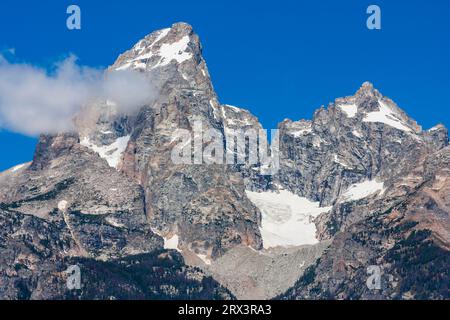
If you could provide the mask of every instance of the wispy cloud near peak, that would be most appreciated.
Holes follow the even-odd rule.
[[[4,57],[0,55],[0,128],[6,129],[27,135],[34,136],[43,133],[54,133],[74,130],[73,118],[82,107],[97,100],[107,100],[114,101],[123,112],[131,111],[150,101],[155,94],[155,90],[149,78],[135,71],[125,71],[106,73],[102,70],[78,65],[74,55],[56,63],[50,72],[45,69],[24,63],[11,63]]]

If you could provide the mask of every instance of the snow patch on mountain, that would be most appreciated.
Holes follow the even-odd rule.
[[[157,43],[161,40],[166,37],[169,32],[170,32],[171,28],[166,28],[161,30],[160,30],[158,35],[151,45],[152,46]]]
[[[444,126],[441,124],[439,124],[429,129],[428,132],[438,131],[439,130],[444,129]]]
[[[334,155],[333,159],[334,163],[338,164],[346,168],[350,168],[350,167],[342,158],[335,154]]]
[[[207,265],[211,265],[211,261],[207,256],[207,255],[202,254],[198,253],[196,255]]]
[[[21,169],[27,165],[28,164],[30,163],[23,163],[25,164],[21,164],[17,165],[10,169],[11,172],[15,172]]]
[[[376,111],[368,113],[363,120],[365,122],[374,122],[383,123],[390,126],[402,131],[409,132],[413,131],[406,124],[402,122],[396,113],[384,102],[380,100],[378,105],[380,106],[379,111]]]
[[[117,71],[124,70],[131,68],[136,69],[147,69],[147,62],[154,57],[159,57],[158,62],[150,68],[153,69],[168,65],[171,61],[175,60],[178,64],[192,58],[192,54],[185,51],[188,49],[188,45],[190,41],[190,37],[187,35],[183,37],[179,40],[173,43],[163,43],[159,49],[153,49],[154,45],[167,36],[171,29],[167,28],[160,31],[157,37],[151,44],[146,46],[143,40],[139,41],[133,48],[137,55],[132,59],[127,60],[120,66],[114,69]],[[143,52],[147,50],[144,54]]]
[[[377,192],[384,192],[384,182],[378,182],[374,180],[368,180],[363,182],[354,184],[347,189],[343,195],[343,199],[347,202],[359,200],[367,197]]]
[[[310,122],[302,121],[298,121],[296,122],[292,122],[287,124],[287,128],[288,128],[287,134],[296,138],[302,137],[302,136],[310,134],[312,131],[312,125]]]
[[[161,57],[160,61],[153,68],[164,66],[169,64],[172,60],[176,60],[179,64],[191,58],[192,54],[186,51],[190,40],[189,36],[185,36],[176,42],[171,44],[163,44],[159,50],[159,54]]]
[[[352,103],[353,104],[343,104],[337,105],[341,111],[342,110],[345,113],[348,118],[354,118],[358,111],[358,108],[356,104]]]
[[[107,161],[109,166],[117,169],[119,163],[121,159],[122,155],[126,148],[130,139],[130,135],[125,136],[117,138],[112,144],[104,146],[98,146],[94,144],[90,141],[88,137],[84,137],[81,141],[80,144],[90,149],[99,154],[99,156]]]
[[[209,102],[210,105],[213,110],[213,115],[216,120],[219,119],[220,119],[220,112],[221,112],[217,106],[215,101],[212,99],[210,99]]]
[[[140,54],[147,48],[151,48],[162,39],[167,36],[168,33],[170,32],[171,28],[167,28],[157,31],[158,33],[157,37],[149,44],[151,45],[145,45],[145,39],[139,41],[133,48],[138,54]]]
[[[262,216],[262,221],[260,229],[263,240],[264,248],[297,246],[300,245],[319,243],[316,237],[316,227],[312,220],[321,213],[329,211],[332,207],[320,207],[318,202],[312,202],[306,198],[300,197],[286,190],[280,190],[277,192],[254,192],[246,190],[246,193],[249,199],[260,209]]]
[[[172,249],[181,252],[178,247],[179,243],[179,238],[177,234],[175,234],[170,238],[163,237],[164,241],[164,248],[167,249]]]
[[[304,129],[300,129],[296,131],[289,132],[289,134],[297,138],[298,137],[302,137],[300,136],[306,135],[312,132],[312,129],[310,128],[302,128]]]
[[[61,211],[65,211],[67,208],[68,202],[65,200],[63,200],[59,202],[57,206],[59,207],[57,208]]]
[[[229,108],[235,112],[239,113],[243,111],[242,109],[233,105],[228,104],[224,104],[223,106]]]
[[[353,130],[352,133],[353,135],[359,138],[363,137],[362,136],[362,135],[359,131],[355,130]]]
[[[253,124],[250,117],[248,116],[248,112],[244,109],[234,106],[225,104],[220,106],[222,118],[224,122],[226,129],[229,127],[235,127],[242,128],[246,126],[252,126]]]

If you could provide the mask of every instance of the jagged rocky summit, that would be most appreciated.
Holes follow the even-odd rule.
[[[106,72],[136,71],[151,79],[156,95],[134,112],[126,112],[114,101],[99,101],[84,107],[75,120],[77,132],[41,136],[33,161],[0,173],[0,297],[6,299],[96,298],[141,299],[179,299],[278,298],[293,299],[316,298],[369,299],[448,298],[450,230],[449,216],[450,154],[447,129],[441,124],[425,131],[391,100],[366,83],[352,96],[341,98],[314,113],[312,120],[284,120],[279,125],[279,170],[273,175],[265,175],[261,163],[247,165],[174,163],[170,156],[175,144],[174,133],[181,129],[192,130],[200,120],[203,130],[214,129],[226,136],[234,130],[261,130],[262,126],[256,117],[244,109],[220,103],[211,81],[199,39],[188,24],[178,23],[169,28],[153,32],[119,57]],[[81,291],[71,291],[66,288],[64,269],[76,263],[86,275]],[[384,270],[383,289],[373,290],[366,287],[367,267],[372,265]],[[222,141],[225,151],[228,142]]]

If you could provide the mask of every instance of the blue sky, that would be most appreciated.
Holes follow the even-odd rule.
[[[204,53],[215,88],[222,102],[247,108],[257,115],[266,128],[274,128],[284,118],[298,119],[311,117],[314,110],[338,97],[353,94],[364,81],[369,80],[384,94],[392,99],[426,129],[440,122],[450,127],[450,0],[423,0],[367,1],[363,0],[279,1],[146,1],[140,0],[114,1],[72,0],[22,1],[2,0],[0,4],[0,51],[15,47],[16,59],[46,67],[70,53],[77,55],[81,64],[96,67],[109,65],[123,52],[144,36],[154,30],[169,26],[174,22],[183,21],[191,24],[202,40]],[[0,171],[32,159],[36,139],[4,131],[0,132]],[[82,31],[70,31],[65,27],[66,9],[69,4],[78,4],[82,11]],[[366,8],[371,4],[380,5],[382,12],[382,30],[375,31],[366,29]]]

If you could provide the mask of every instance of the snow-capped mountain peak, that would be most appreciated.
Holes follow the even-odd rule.
[[[132,48],[120,56],[110,69],[115,71],[128,70],[149,71],[158,68],[167,66],[171,64],[180,64],[197,56],[201,50],[200,43],[197,36],[193,32],[191,26],[185,23],[177,23],[168,28],[166,28],[153,32],[137,42]]]

